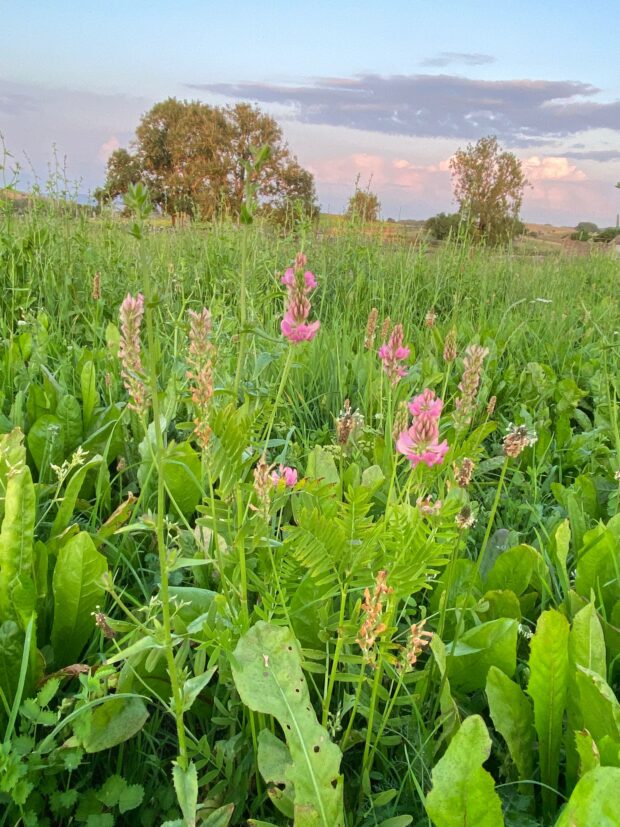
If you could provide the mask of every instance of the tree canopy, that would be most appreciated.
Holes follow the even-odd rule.
[[[356,186],[355,192],[349,200],[346,213],[349,218],[359,220],[363,222],[376,221],[379,217],[381,205],[377,195],[369,190],[363,190]]]
[[[255,107],[245,103],[224,107],[215,107],[196,101],[182,101],[170,98],[155,105],[141,117],[131,149],[118,149],[109,157],[105,186],[95,193],[100,202],[112,200],[124,194],[130,184],[140,181],[148,185],[153,203],[173,217],[182,213],[209,219],[221,213],[239,217],[244,195],[247,174],[256,175],[255,188],[261,212],[283,222],[296,213],[313,216],[318,212],[313,176],[301,167],[290,151],[275,120]],[[253,155],[263,146],[269,146],[269,155],[258,171],[249,172]]]
[[[469,144],[465,150],[459,149],[450,161],[455,196],[461,211],[470,223],[474,238],[494,244],[509,240],[521,225],[518,219],[525,187],[527,183],[520,161],[514,154],[501,149],[496,137],[491,136],[480,139],[475,145]]]

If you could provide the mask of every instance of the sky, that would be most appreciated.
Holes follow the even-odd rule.
[[[609,2],[448,0],[434,2],[345,0],[236,2],[138,0],[83,4],[61,0],[0,0],[0,134],[9,153],[3,174],[18,163],[22,185],[46,181],[50,170],[61,169],[83,195],[104,182],[106,160],[115,148],[129,146],[140,116],[158,101],[171,96],[221,105],[247,99],[276,117],[292,152],[314,175],[322,209],[342,212],[358,181],[378,194],[384,218],[419,218],[455,209],[448,161],[457,149],[492,133],[522,161],[529,183],[521,214],[526,221],[570,225],[590,219],[601,226],[615,224],[620,203],[620,121],[620,5]]]

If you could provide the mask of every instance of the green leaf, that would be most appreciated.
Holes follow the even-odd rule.
[[[90,427],[93,414],[95,407],[99,404],[99,399],[96,388],[96,373],[93,361],[89,360],[84,365],[81,372],[80,378],[82,402],[83,430],[85,434]]]
[[[579,761],[579,777],[600,765],[600,754],[597,745],[589,732],[585,729],[580,731],[575,732],[575,746]]]
[[[547,818],[556,810],[556,790],[558,786],[562,724],[566,703],[568,684],[568,645],[569,627],[566,618],[555,610],[549,610],[542,613],[537,624],[536,632],[532,639],[529,663],[530,673],[528,692],[534,703],[534,721],[539,743],[541,781],[546,786],[542,788],[543,810]]]
[[[606,654],[603,630],[594,605],[590,602],[574,616],[568,644],[569,664],[569,687],[567,703],[566,771],[568,789],[572,789],[577,780],[578,760],[573,734],[585,726],[582,711],[582,706],[577,685],[577,667],[582,666],[595,672],[604,677],[606,673]]]
[[[196,823],[196,811],[198,795],[198,784],[196,767],[193,762],[190,762],[187,769],[183,769],[180,765],[175,763],[173,770],[173,780],[178,802],[183,815],[185,827],[195,827]]]
[[[219,808],[213,812],[205,819],[201,823],[201,827],[228,827],[234,811],[234,804],[230,803]]]
[[[426,799],[425,806],[428,814],[436,827],[500,827],[504,824],[500,799],[495,791],[493,778],[482,766],[489,756],[491,748],[491,740],[481,716],[475,715],[465,719],[450,744],[445,754],[432,770],[432,788]]]
[[[579,552],[576,566],[575,589],[579,594],[589,600],[592,592],[601,599],[609,617],[615,603],[620,597],[620,580],[618,573],[620,566],[620,514],[612,518],[606,527],[599,525],[585,533],[583,545]]]
[[[489,670],[487,677],[486,690],[491,718],[496,729],[503,737],[507,744],[511,756],[517,768],[520,780],[532,779],[534,767],[534,724],[532,707],[523,690],[500,670],[493,666]]]
[[[292,766],[292,759],[287,746],[267,729],[262,729],[258,737],[258,751],[257,760],[260,773],[269,786],[267,792],[274,805],[289,819],[294,818],[294,791],[292,783],[287,779]]]
[[[25,465],[11,474],[7,483],[4,507],[4,517],[0,534],[0,622],[10,619],[17,620],[17,614],[13,605],[13,591],[20,577],[26,577],[35,580],[33,548],[35,513],[35,491],[29,468]]]
[[[0,624],[0,691],[6,700],[7,704],[11,707],[18,688],[24,643],[24,632],[18,627],[17,623],[10,619]],[[0,700],[0,722],[5,711]]]
[[[102,461],[101,455],[96,455],[83,465],[75,470],[66,486],[64,496],[54,520],[50,532],[50,538],[56,538],[69,526],[78,496],[83,485],[85,478],[89,471],[99,466]]]
[[[320,446],[316,445],[311,451],[308,457],[306,472],[306,478],[320,481],[325,484],[340,484],[340,477],[333,455]]]
[[[407,827],[411,824],[413,820],[412,816],[408,815],[402,815],[389,818],[379,823],[377,827]]]
[[[581,712],[584,725],[598,744],[607,736],[620,745],[620,705],[613,691],[602,677],[594,671],[578,666],[577,670],[576,681],[580,702]]]
[[[573,791],[568,803],[556,823],[555,827],[618,827],[618,791],[620,787],[620,769],[609,767],[597,767],[584,775],[580,780]]]
[[[131,785],[126,785],[119,797],[118,806],[120,815],[133,810],[140,806],[144,798],[144,788],[139,784],[135,784]]]
[[[450,643],[445,644],[448,653],[447,670],[452,686],[467,692],[485,688],[487,674],[491,666],[495,666],[509,676],[514,674],[516,667],[516,648],[518,632],[518,621],[508,618],[501,618],[474,627],[462,634],[455,647]]]
[[[109,749],[127,740],[140,731],[148,717],[148,712],[143,701],[137,697],[112,696],[105,698],[103,702],[88,712],[88,718],[85,734],[82,739],[82,745],[87,753],[93,753]]]
[[[173,441],[167,447],[161,463],[161,471],[167,491],[173,503],[184,516],[189,516],[194,512],[201,496],[200,480],[201,476],[201,459],[188,442],[178,444]]]
[[[27,444],[38,471],[42,474],[51,464],[60,465],[65,457],[64,434],[61,421],[54,414],[45,414],[37,419],[28,431]]]
[[[26,450],[23,443],[24,435],[20,428],[15,428],[8,433],[0,437],[0,525],[4,517],[8,482],[18,470],[26,464]]]
[[[509,590],[520,596],[526,591],[531,583],[537,591],[541,590],[541,579],[545,576],[546,570],[543,558],[534,548],[528,545],[523,544],[507,550],[500,555],[488,575],[486,585],[488,590]]]
[[[127,783],[124,778],[116,774],[107,778],[104,784],[96,794],[98,800],[102,802],[105,806],[110,808],[114,807],[118,804],[121,794],[126,787]]]
[[[76,662],[82,650],[93,632],[93,621],[92,614],[103,596],[102,574],[107,571],[107,563],[105,557],[97,551],[91,538],[86,532],[81,532],[67,541],[60,549],[53,575],[54,617],[51,635],[51,640],[54,651],[55,663],[57,667]]]
[[[203,689],[207,686],[217,669],[217,666],[213,666],[202,674],[189,679],[183,684],[183,710],[188,711],[191,707]]]
[[[82,427],[82,412],[78,400],[67,393],[58,404],[55,414],[61,423],[64,436],[64,448],[67,455],[71,454],[81,443],[83,434]]]
[[[341,754],[337,746],[330,741],[328,733],[318,722],[310,704],[308,688],[302,671],[299,646],[290,629],[271,625],[261,621],[249,630],[240,640],[231,659],[233,677],[242,701],[252,710],[273,715],[279,722],[285,734],[292,762],[286,778],[293,784],[295,793],[294,806],[296,827],[319,825],[323,827],[342,827],[344,823],[342,791],[342,777],[339,773]]]

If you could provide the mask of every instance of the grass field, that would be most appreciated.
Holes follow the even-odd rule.
[[[496,251],[451,244],[430,248],[421,237],[395,241],[340,221],[336,233],[300,226],[285,237],[260,224],[170,228],[108,215],[62,214],[41,200],[18,216],[5,207],[0,223],[0,825],[262,825],[437,826],[615,825],[620,774],[620,538],[619,493],[620,268],[617,258],[599,248],[579,257],[554,249],[533,257],[524,248]]]

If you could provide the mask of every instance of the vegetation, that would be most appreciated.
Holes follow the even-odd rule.
[[[540,261],[460,243],[429,250],[422,244],[388,244],[350,222],[337,238],[322,239],[300,218],[285,237],[260,218],[260,176],[251,175],[244,189],[242,220],[174,229],[152,222],[148,192],[138,184],[126,199],[129,221],[106,209],[97,219],[57,211],[52,201],[35,200],[21,217],[6,202],[0,217],[0,487],[0,825],[169,826],[283,825],[334,827],[616,825],[619,781],[620,543],[619,304],[616,261],[599,246],[583,259],[549,256]]]
[[[487,137],[479,140],[475,145],[469,144],[465,150],[459,149],[450,160],[455,196],[461,211],[471,226],[474,240],[483,240],[492,245],[506,242],[521,230],[523,226],[518,220],[524,189],[527,184],[520,162],[513,153],[502,151],[496,137]]]
[[[254,169],[256,191],[261,211],[283,224],[298,212],[313,218],[318,212],[313,176],[301,167],[289,151],[276,120],[245,102],[226,107],[214,107],[196,101],[188,102],[170,98],[157,104],[140,119],[132,152],[118,148],[109,158],[105,186],[94,194],[101,204],[126,194],[130,185],[141,182],[149,186],[153,204],[174,218],[180,214],[207,219],[220,215],[239,217],[246,192],[246,181],[253,156],[257,147],[269,147],[260,169]]]
[[[347,217],[353,220],[364,223],[377,221],[380,215],[381,205],[377,195],[368,189],[362,191],[357,184],[355,191],[349,200],[346,212]]]

